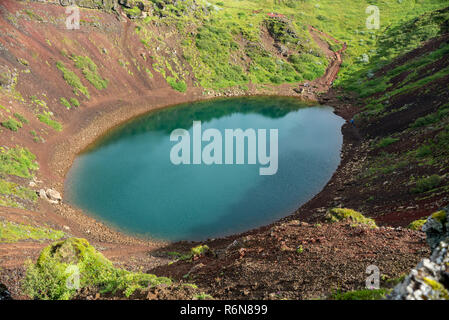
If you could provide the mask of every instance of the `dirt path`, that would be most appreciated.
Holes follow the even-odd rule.
[[[317,93],[324,93],[329,91],[338,75],[341,66],[342,60],[342,54],[346,51],[347,47],[346,43],[343,43],[341,49],[335,52],[330,49],[328,43],[320,37],[325,37],[338,44],[342,42],[325,33],[316,29],[316,28],[309,26],[309,31],[312,37],[318,46],[324,51],[326,55],[330,60],[329,65],[325,72],[325,74],[321,77],[308,83],[303,84],[299,86],[299,89],[302,94],[308,98],[313,99],[317,99]]]

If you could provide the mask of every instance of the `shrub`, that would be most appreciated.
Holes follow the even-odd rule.
[[[78,107],[80,106],[80,102],[75,98],[71,97],[73,98],[70,98],[70,101],[71,105],[75,106],[73,107]]]
[[[67,109],[71,109],[71,105],[67,99],[63,97],[61,97],[60,100],[61,104],[67,108]]]
[[[176,81],[176,79],[172,77],[167,77],[167,81],[170,86],[175,90],[179,91],[180,92],[184,92],[187,90],[187,86],[185,82],[186,81],[180,80],[182,81]]]
[[[400,139],[397,138],[387,137],[382,139],[376,144],[376,148],[383,148],[396,142]]]
[[[366,225],[371,227],[372,228],[377,228],[377,226],[374,220],[370,218],[367,218],[361,214],[361,213],[351,209],[343,208],[332,208],[328,213],[326,217],[328,221],[335,222],[346,220],[350,220],[356,225]]]
[[[421,193],[426,192],[433,189],[437,187],[441,184],[441,177],[435,174],[428,177],[420,179],[416,182],[416,185],[412,190],[413,193]]]
[[[82,83],[78,76],[72,71],[66,68],[64,64],[60,61],[59,60],[56,64],[57,68],[63,73],[63,77],[66,82],[72,87],[73,87],[75,92],[79,91],[87,97],[90,98],[90,95],[88,90]]]
[[[156,286],[162,284],[171,285],[170,279],[140,272],[134,273],[123,269],[115,268],[112,263],[101,254],[84,239],[70,238],[63,241],[57,242],[43,249],[36,263],[28,263],[25,278],[23,284],[24,292],[30,297],[35,299],[56,300],[67,300],[73,297],[77,292],[77,285],[68,286],[67,284],[73,279],[77,280],[77,272],[79,276],[79,290],[86,287],[97,289],[102,293],[114,293],[119,291],[128,297],[137,289],[141,289],[151,286]]]
[[[9,119],[9,120],[4,121],[0,124],[4,127],[14,132],[18,131],[18,129],[22,127],[22,123],[19,122],[14,119],[10,118]]]
[[[51,119],[51,114],[48,112],[43,111],[45,112],[37,116],[38,118],[41,122],[46,124],[51,127],[55,130],[58,131],[62,131],[62,125],[58,122],[54,120]]]
[[[108,80],[101,77],[98,73],[97,66],[89,57],[85,56],[73,56],[72,58],[75,63],[75,67],[82,70],[82,72],[85,77],[95,88],[99,90],[106,89],[108,85]]]
[[[30,122],[27,119],[18,113],[14,113],[14,117],[19,120],[22,124],[27,124]]]

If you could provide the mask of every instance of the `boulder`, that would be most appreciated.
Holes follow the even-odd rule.
[[[426,222],[421,229],[426,233],[426,240],[432,251],[438,246],[441,241],[449,241],[449,207],[448,207],[436,212],[429,216]]]
[[[54,201],[62,201],[62,199],[61,194],[57,191],[53,189],[47,189],[46,194],[49,200]]]
[[[12,300],[10,293],[5,285],[4,285],[0,283],[0,301],[5,300]]]
[[[448,222],[449,206],[430,215],[421,230],[426,233],[426,240],[432,251],[431,257],[422,260],[410,273],[404,280],[395,287],[391,294],[387,295],[387,299],[394,300],[449,300],[449,220]]]
[[[394,300],[449,300],[449,263],[448,242],[442,241],[435,249],[429,259],[423,259],[410,273],[405,279],[405,280],[396,286],[392,292],[387,297],[387,299]]]

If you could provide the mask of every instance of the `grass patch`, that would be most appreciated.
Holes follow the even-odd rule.
[[[1,122],[1,125],[6,128],[14,132],[16,132],[20,129],[18,128],[22,128],[22,123],[12,118],[9,118],[8,120]]]
[[[392,144],[400,140],[397,138],[387,137],[382,139],[376,144],[375,148],[383,148]]]
[[[66,82],[72,87],[73,87],[75,93],[79,92],[83,94],[88,98],[90,98],[90,95],[88,89],[84,86],[79,78],[74,72],[69,69],[66,68],[64,64],[60,61],[59,60],[56,64],[57,68],[63,73],[63,77]]]
[[[23,284],[24,292],[30,297],[35,299],[54,300],[66,300],[72,298],[77,292],[76,286],[67,286],[68,281],[79,271],[79,287],[84,288],[88,287],[92,288],[96,288],[102,293],[110,293],[121,292],[128,298],[136,289],[143,289],[149,286],[156,286],[162,284],[170,285],[173,282],[168,278],[162,277],[158,277],[152,274],[147,274],[139,272],[134,273],[123,269],[115,268],[111,262],[98,252],[84,239],[71,238],[55,243],[43,249],[36,263],[28,263],[26,274]]]
[[[421,193],[429,191],[436,188],[440,185],[442,180],[440,176],[435,174],[430,176],[417,180],[415,187],[411,189],[412,193]]]
[[[66,98],[62,97],[60,99],[60,103],[68,109],[72,109],[70,108],[72,107],[70,103]]]
[[[36,162],[36,157],[27,148],[18,147],[7,149],[0,146],[0,174],[12,175],[24,178],[32,178],[33,172],[38,169],[38,165]]]
[[[386,294],[388,294],[390,290],[388,289],[380,288],[382,289],[366,289],[346,292],[342,292],[339,290],[335,291],[330,297],[331,300],[381,300],[385,298]]]
[[[0,179],[0,194],[7,195],[11,195],[19,198],[22,199],[34,202],[38,199],[37,198],[36,192],[28,188],[20,186],[12,182],[7,181],[2,179]]]
[[[85,56],[77,56],[73,55],[72,58],[75,63],[75,67],[82,70],[82,72],[85,77],[95,88],[99,90],[106,89],[108,85],[108,80],[103,78],[98,74],[98,70],[97,66],[89,57]]]
[[[186,81],[180,80],[181,81],[176,81],[176,79],[172,77],[167,77],[167,81],[170,86],[175,90],[179,91],[180,92],[184,92],[187,90],[187,86],[185,82]]]
[[[14,117],[18,120],[23,124],[27,124],[30,122],[27,119],[20,114],[18,113],[14,113]]]
[[[345,208],[332,208],[328,213],[326,217],[328,221],[335,222],[341,221],[348,220],[352,221],[354,225],[366,225],[372,228],[378,228],[374,220],[370,218],[367,218],[360,213],[354,210]]]
[[[43,113],[39,114],[38,114],[37,118],[43,123],[51,127],[55,130],[58,131],[62,131],[62,124],[61,124],[55,120],[51,119],[52,114],[49,112],[44,111]]]
[[[55,241],[65,236],[65,232],[55,230],[48,228],[36,227],[28,225],[23,224],[19,224],[7,221],[0,221],[0,242],[7,243],[11,243],[23,240],[27,240],[29,239],[42,241],[45,240],[51,240]]]

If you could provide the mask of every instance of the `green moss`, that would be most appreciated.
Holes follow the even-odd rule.
[[[431,217],[435,220],[443,224],[446,221],[447,217],[446,211],[442,210],[441,210],[432,214]]]
[[[134,273],[123,269],[115,268],[111,262],[98,252],[85,239],[69,238],[69,239],[55,243],[43,249],[35,265],[29,262],[23,284],[24,291],[30,298],[41,299],[64,300],[72,298],[77,292],[77,286],[67,286],[71,279],[79,270],[79,288],[96,288],[102,293],[114,293],[119,291],[128,297],[137,289],[141,289],[162,284],[171,285],[170,279],[140,272]]]
[[[434,298],[436,299],[440,299],[449,300],[449,292],[444,286],[444,285],[437,281],[426,277],[424,277],[423,280],[425,283],[432,287],[433,290],[438,292],[438,296]]]
[[[211,250],[210,249],[207,245],[199,245],[197,246],[192,248],[191,250],[191,254],[194,256],[199,256],[203,255]]]
[[[49,228],[35,227],[30,225],[20,224],[15,223],[7,221],[0,221],[0,242],[5,242],[10,243],[29,239],[42,241],[43,240],[57,240],[65,236],[64,232],[55,230]]]
[[[361,214],[361,213],[351,209],[343,208],[334,208],[329,211],[327,218],[332,222],[336,222],[346,220],[350,220],[355,223],[353,224],[360,225],[366,225],[371,227],[372,228],[377,228],[377,226],[374,220],[370,218],[367,218]]]
[[[408,228],[413,230],[420,231],[422,230],[422,226],[426,223],[427,219],[420,219],[412,222],[408,225]]]
[[[338,290],[331,295],[330,298],[332,300],[381,300],[385,298],[386,294],[388,294],[390,290],[388,289],[380,288],[382,289],[371,289],[373,290],[368,289],[345,292],[340,292],[342,291]]]

